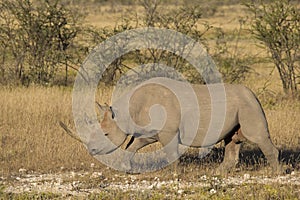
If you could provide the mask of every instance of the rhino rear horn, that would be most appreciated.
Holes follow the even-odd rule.
[[[99,109],[100,110],[104,111],[107,110],[103,107],[105,106],[103,106],[98,102],[97,101],[95,102],[97,106]]]

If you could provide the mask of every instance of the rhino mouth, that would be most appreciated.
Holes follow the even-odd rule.
[[[109,146],[108,148],[108,146],[100,148],[97,148],[97,147],[89,149],[89,154],[93,156],[100,155],[110,154],[111,153],[115,151],[118,147],[119,146],[112,145],[114,146]]]
[[[117,147],[107,152],[106,154],[109,154],[113,152],[117,149]]]
[[[89,152],[90,154],[90,155],[94,156],[98,155],[102,155],[109,154],[115,151],[117,148],[114,148],[108,151],[105,151],[104,153],[103,149],[94,149]]]
[[[90,155],[94,156],[102,153],[99,153],[102,151],[100,150],[92,150],[88,152],[90,153]]]

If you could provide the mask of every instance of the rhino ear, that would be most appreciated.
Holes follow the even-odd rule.
[[[96,101],[97,102],[95,102],[99,112],[98,111],[101,120],[102,118],[103,120],[104,114],[106,111],[110,111],[109,106],[107,104],[103,105],[102,105]]]

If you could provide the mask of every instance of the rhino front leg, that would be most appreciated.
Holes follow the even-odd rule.
[[[126,158],[123,163],[127,163],[123,165],[125,166],[126,172],[130,173],[134,173],[134,169],[132,169],[131,162],[134,156],[137,151],[145,146],[146,146],[153,143],[157,141],[153,138],[138,138],[132,137],[126,148],[126,149],[129,153],[129,157]]]
[[[179,163],[179,157],[180,157],[178,149],[179,143],[179,133],[174,132],[174,133],[167,132],[163,132],[159,134],[159,142],[162,144],[163,148],[163,149],[167,156],[167,161],[170,163],[172,163],[172,165],[174,172],[174,178],[176,179],[178,178],[177,167]]]

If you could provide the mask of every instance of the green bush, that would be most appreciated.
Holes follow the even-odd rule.
[[[254,16],[254,20],[252,26],[252,32],[256,39],[258,39],[270,53],[272,60],[278,71],[281,79],[283,89],[285,93],[295,97],[298,95],[298,87],[300,75],[300,58],[299,54],[300,48],[300,13],[298,8],[289,0],[275,0],[269,3],[265,3],[261,0],[255,1],[246,5]]]
[[[48,84],[53,80],[58,69],[62,65],[67,68],[74,59],[73,48],[74,50],[74,40],[80,30],[78,16],[74,11],[68,9],[57,0],[51,1],[40,1],[33,3],[29,0],[17,0],[13,1],[5,0],[0,0],[0,50],[2,54],[2,59],[0,64],[1,74],[2,78],[7,75],[15,80],[19,80],[22,84],[27,84],[31,82],[42,84]]]

